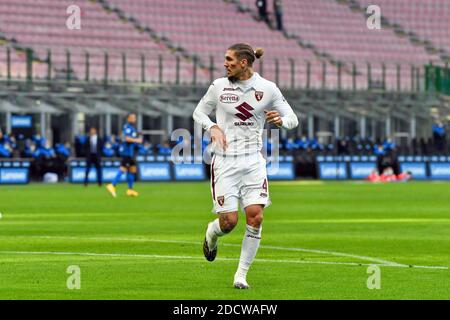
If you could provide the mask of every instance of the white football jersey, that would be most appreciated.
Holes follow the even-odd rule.
[[[298,125],[298,119],[291,107],[285,99],[276,84],[263,78],[256,71],[249,80],[232,82],[226,77],[217,79],[211,84],[207,92],[201,100],[195,110],[193,116],[194,120],[201,125],[205,130],[209,130],[212,126],[217,124],[225,133],[228,146],[226,151],[214,149],[215,154],[235,155],[250,154],[261,151],[263,145],[262,138],[266,116],[264,111],[270,111],[275,110],[279,112],[283,121],[282,128],[291,129]],[[217,123],[212,122],[209,116],[215,110]]]

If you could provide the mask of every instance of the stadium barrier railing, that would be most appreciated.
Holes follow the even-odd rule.
[[[20,81],[30,84],[41,83],[99,83],[107,87],[112,84],[116,84],[139,86],[147,83],[183,85],[205,85],[217,78],[225,75],[221,60],[213,56],[186,58],[178,54],[161,55],[157,53],[113,52],[92,51],[69,49],[48,49],[14,48],[4,45],[0,50],[0,66],[0,81],[9,84],[15,81]],[[280,87],[295,89],[326,89],[351,91],[362,90],[373,90],[407,92],[417,92],[430,88],[433,82],[426,78],[426,73],[430,68],[423,64],[411,64],[391,62],[337,62],[333,64],[321,60],[308,61],[298,58],[266,58],[256,63],[255,68],[261,75],[277,83]],[[430,61],[428,65],[439,69],[444,74],[448,74],[448,63],[437,61]]]

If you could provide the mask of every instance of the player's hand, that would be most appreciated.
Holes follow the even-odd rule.
[[[282,126],[283,122],[280,115],[277,111],[270,111],[264,110],[266,117],[268,123],[274,124],[279,127]]]
[[[211,138],[213,145],[217,145],[223,149],[224,152],[227,148],[228,147],[226,139],[224,132],[220,129],[220,127],[216,125],[213,125],[210,130]]]

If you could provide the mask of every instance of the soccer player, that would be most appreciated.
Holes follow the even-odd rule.
[[[107,185],[107,190],[111,193],[113,197],[117,197],[116,190],[116,186],[120,180],[122,174],[127,173],[127,177],[128,189],[126,193],[129,196],[134,197],[138,196],[138,192],[136,192],[133,188],[136,172],[137,174],[137,168],[135,156],[137,145],[143,143],[142,137],[138,137],[137,131],[135,127],[136,119],[136,113],[130,113],[127,117],[127,123],[124,124],[122,134],[123,142],[121,148],[121,153],[122,159],[120,168],[117,174],[112,183]]]
[[[218,238],[232,231],[238,221],[238,205],[246,214],[246,228],[238,268],[235,274],[233,287],[246,290],[249,286],[246,280],[247,273],[256,255],[260,243],[264,208],[270,204],[266,168],[266,161],[262,155],[262,137],[265,121],[281,128],[292,129],[298,125],[298,118],[275,84],[261,77],[252,67],[254,61],[263,55],[263,49],[254,50],[249,44],[240,43],[232,46],[226,51],[224,65],[227,73],[227,77],[217,79],[213,82],[193,113],[194,120],[210,133],[214,152],[211,167],[211,188],[214,210],[218,214],[218,218],[208,224],[202,251],[208,261],[213,261],[217,253]],[[215,110],[217,123],[213,122],[208,116]]]

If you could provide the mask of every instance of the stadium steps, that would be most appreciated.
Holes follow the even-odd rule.
[[[44,59],[37,54],[33,49],[23,44],[14,37],[2,32],[0,27],[0,45],[4,48],[0,52],[0,58],[1,64],[4,64],[4,68],[0,68],[0,78],[5,78],[8,76],[7,63],[7,52],[9,47],[10,54],[11,68],[9,71],[11,76],[19,78],[25,78],[26,74],[26,60],[27,62],[26,51],[31,50],[33,62],[40,64],[46,63],[46,59]]]
[[[388,30],[368,30],[366,26],[366,19],[357,11],[352,11],[350,7],[339,3],[334,0],[304,0],[300,8],[295,0],[285,0],[285,24],[287,29],[295,33],[302,34],[304,38],[313,43],[319,48],[327,50],[339,59],[350,61],[409,62],[417,62],[421,63],[430,59],[424,49],[413,45],[408,40],[400,38]]]
[[[411,29],[407,28],[397,21],[388,17],[386,17],[385,13],[382,13],[381,20],[383,28],[388,28],[392,30],[394,34],[401,38],[407,37],[413,46],[422,46],[430,56],[431,60],[432,59],[439,55],[440,59],[444,61],[450,61],[450,56],[449,51],[441,47],[440,48],[436,45],[429,39],[427,37],[421,36]],[[362,0],[334,0],[339,4],[348,6],[351,11],[361,13],[366,20],[366,10],[367,6],[371,4],[371,2]],[[389,16],[389,12],[387,15]]]
[[[406,39],[402,39],[395,35],[389,30],[383,30],[369,33],[366,27],[366,22],[359,12],[352,11],[333,0],[302,0],[300,7],[298,0],[283,0],[283,12],[284,28],[288,33],[300,36],[304,42],[313,45],[321,51],[325,51],[337,61],[345,61],[343,77],[347,87],[354,88],[352,76],[353,71],[356,75],[356,89],[397,90],[411,90],[412,86],[411,75],[415,73],[414,79],[423,77],[420,69],[423,64],[429,62],[430,57],[423,47],[414,46]],[[256,15],[255,0],[231,0],[240,2],[244,8],[252,8]],[[271,15],[272,1],[267,1],[268,14]],[[397,74],[400,74],[400,81],[397,81]],[[396,68],[400,62],[400,71]]]
[[[343,71],[350,73],[351,69],[348,67],[344,61],[340,61],[334,57],[328,52],[324,50],[319,50],[314,44],[303,39],[301,35],[288,32],[285,28],[285,30],[279,32],[287,39],[295,39],[298,45],[304,49],[311,51],[318,59],[323,59],[329,62],[332,66],[337,66],[340,62],[343,67]],[[266,26],[272,30],[278,30],[273,26],[273,22],[271,19],[269,25],[261,20],[257,11],[255,8],[255,1],[251,0],[221,0],[227,3],[234,3],[236,7],[239,12],[245,12],[249,14],[254,20]],[[272,14],[268,9],[268,15]]]
[[[98,2],[107,13],[114,12],[122,22],[126,22],[132,24],[135,29],[139,32],[146,32],[150,37],[154,41],[158,43],[162,43],[172,52],[178,52],[186,59],[194,60],[199,58],[194,54],[192,54],[182,46],[174,44],[171,40],[164,35],[160,35],[157,31],[135,18],[132,14],[128,13],[123,10],[117,5],[112,4],[109,0],[89,0],[94,2]],[[200,59],[198,60],[200,67],[205,68],[207,67]]]
[[[307,66],[309,61],[311,69],[310,78],[310,88],[320,88],[324,79],[322,71],[323,59],[318,59],[312,52],[301,47],[293,39],[287,39],[280,33],[265,27],[264,28],[245,13],[237,11],[234,4],[221,1],[201,0],[155,0],[151,2],[140,0],[133,1],[117,0],[106,0],[110,3],[118,7],[159,34],[167,37],[173,44],[181,46],[191,53],[197,55],[205,62],[213,60],[212,69],[213,78],[224,77],[224,71],[222,65],[224,52],[227,46],[237,42],[247,42],[257,47],[262,47],[266,49],[264,58],[256,63],[255,68],[260,74],[284,87],[291,87],[292,83],[307,83]],[[337,76],[336,68],[325,61],[328,71],[326,79],[328,87],[337,87]],[[291,65],[295,65],[294,81],[292,81]],[[209,73],[206,78],[209,82]],[[207,24],[208,29],[204,30]]]
[[[109,14],[95,1],[81,0],[76,3],[81,9],[81,30],[69,30],[65,25],[68,15],[65,10],[74,3],[69,0],[1,0],[0,5],[0,27],[8,39],[14,40],[24,47],[33,48],[37,63],[33,64],[33,77],[43,79],[47,77],[48,64],[46,59],[48,48],[52,52],[52,78],[66,79],[68,72],[73,75],[72,80],[84,79],[87,69],[87,51],[89,55],[90,81],[102,81],[105,73],[105,53],[109,54],[109,67],[108,76],[110,81],[141,81],[141,66],[142,56],[146,57],[146,81],[155,82],[162,78],[166,81],[174,82],[175,76],[176,58],[164,44],[154,41],[146,34],[138,31],[131,25],[122,21],[114,14]],[[23,79],[26,75],[26,66],[23,54],[18,59],[14,54],[13,77]],[[183,63],[180,68],[180,77],[185,78],[191,77],[192,68]],[[6,49],[0,47],[0,69],[6,70]],[[164,77],[158,77],[158,56],[164,56],[165,67],[162,73]],[[126,78],[122,67],[123,55],[126,51]],[[71,53],[71,64],[68,70],[66,61],[67,52]]]
[[[417,79],[423,77],[421,73],[422,65],[430,61],[430,56],[422,46],[413,46],[408,39],[399,37],[390,30],[367,30],[366,20],[359,11],[352,11],[349,6],[340,4],[333,0],[303,0],[301,7],[296,0],[284,0],[284,27],[291,32],[301,34],[303,38],[313,43],[319,48],[326,50],[338,59],[355,63],[358,72],[362,74],[364,79],[371,78],[370,87],[382,89],[386,88],[396,90],[399,85],[402,90],[410,90],[411,76],[411,65],[416,68]],[[400,82],[397,82],[397,67],[400,63]],[[371,66],[371,70],[368,69],[368,62]],[[440,60],[437,56],[433,60]]]

